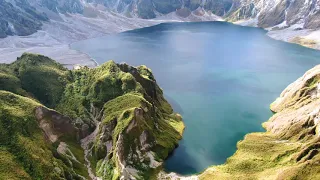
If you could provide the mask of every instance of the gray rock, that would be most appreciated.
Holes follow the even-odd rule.
[[[84,123],[81,127],[81,138],[80,136],[81,139],[87,136],[91,133],[90,130],[89,125],[85,124]]]
[[[154,137],[152,137],[152,135],[149,131],[145,130],[144,130],[140,136],[139,138],[141,147],[142,152],[143,151],[148,151],[153,147],[154,143],[155,139],[154,141]]]
[[[285,12],[287,4],[287,1],[285,0],[282,1],[277,5],[270,11],[268,11],[264,13],[260,14],[259,18],[258,16],[259,23],[258,21],[258,26],[261,27],[265,28],[270,27],[277,25],[281,23],[285,20]]]
[[[107,124],[101,127],[101,134],[102,134],[100,138],[102,139],[99,139],[103,142],[106,142],[112,139],[112,135],[115,128],[117,124],[117,120],[115,119],[111,121]]]
[[[41,29],[42,23],[43,21],[47,21],[48,19],[45,14],[39,12],[26,1],[22,0],[15,0],[15,3],[13,4],[3,0],[0,0],[0,37],[5,37],[9,35],[18,35],[22,36],[29,35],[34,33],[38,30]]]
[[[308,17],[304,26],[305,28],[312,29],[316,29],[320,28],[320,11],[317,12]]]
[[[320,28],[320,0],[279,0],[281,1],[273,0],[258,0],[254,1],[248,0],[233,0],[232,7],[228,13],[225,17],[232,21],[251,19],[257,19],[257,26],[265,28],[273,27],[282,23],[288,27],[297,24],[302,24],[304,28],[312,29],[316,29]]]

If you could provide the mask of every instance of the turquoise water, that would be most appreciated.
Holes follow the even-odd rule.
[[[172,171],[182,174],[199,173],[209,166],[223,163],[236,151],[236,143],[244,137],[247,133],[264,130],[261,126],[262,122],[267,121],[272,114],[269,109],[269,105],[281,92],[287,85],[295,80],[311,68],[320,62],[320,52],[296,45],[274,40],[266,36],[265,31],[257,28],[242,27],[222,22],[204,22],[202,23],[177,23],[163,24],[114,35],[77,42],[71,46],[75,49],[87,53],[99,63],[112,59],[118,62],[126,62],[132,65],[139,65],[144,64],[152,69],[158,82],[163,89],[167,98],[178,112],[182,113],[186,126],[184,137],[179,146],[165,162],[166,171]]]

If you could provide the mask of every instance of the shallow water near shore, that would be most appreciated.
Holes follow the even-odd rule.
[[[164,89],[165,95],[176,111],[182,114],[186,127],[184,137],[179,146],[165,162],[165,169],[169,172],[173,171],[185,175],[201,172],[210,166],[224,163],[235,151],[237,142],[243,138],[245,134],[258,131],[264,131],[260,123],[267,121],[272,114],[268,106],[278,97],[283,89],[311,68],[320,63],[320,52],[297,45],[274,40],[265,35],[265,31],[257,28],[243,27],[223,22],[202,22],[200,23],[168,23],[108,36],[78,42],[71,45],[72,48],[88,54],[100,64],[111,59],[119,63],[124,62],[135,66],[143,64],[151,68],[160,86]]]

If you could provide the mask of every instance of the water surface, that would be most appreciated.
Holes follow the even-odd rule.
[[[272,114],[269,109],[269,105],[281,92],[287,85],[295,80],[311,68],[320,62],[320,51],[313,50],[296,45],[274,40],[266,36],[264,30],[247,27],[242,27],[222,22],[204,22],[200,23],[169,23],[108,36],[83,41],[73,44],[72,48],[86,53],[96,60],[100,64],[112,59],[118,62],[126,62],[132,65],[139,65],[144,64],[152,69],[158,83],[163,88],[167,98],[178,112],[182,113],[186,126],[184,137],[179,146],[172,155],[165,163],[166,170],[184,174],[199,173],[209,166],[223,163],[236,151],[236,143],[243,138],[245,134],[257,131],[264,131],[260,124],[267,120]]]

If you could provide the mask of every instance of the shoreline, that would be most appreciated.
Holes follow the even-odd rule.
[[[316,50],[320,50],[320,34],[320,30],[311,30],[309,29],[299,30],[284,29],[282,30],[273,31],[268,29],[266,35],[271,38],[277,40],[289,43],[295,44],[308,48]],[[314,38],[313,34],[318,34],[319,36],[315,37]]]
[[[75,42],[68,44],[68,48],[71,50],[77,51],[79,54],[83,54],[87,56],[91,62],[92,61],[94,64],[93,68],[94,67],[100,66],[99,65],[99,63],[93,58],[88,54],[84,52],[82,52],[78,50],[72,49],[71,45],[74,43],[77,43]],[[76,41],[78,42],[82,41],[81,39],[80,41]],[[75,67],[77,64],[74,64]],[[84,39],[87,40],[89,39]]]
[[[0,39],[0,63],[10,63],[14,61],[25,52],[35,53],[44,55],[56,60],[70,69],[71,69],[76,65],[92,67],[96,67],[100,64],[93,58],[84,52],[72,49],[71,45],[80,41],[102,37],[108,35],[112,35],[128,31],[152,26],[164,23],[187,22],[194,22],[187,19],[153,19],[149,20],[133,18],[130,19],[122,16],[116,17],[114,21],[101,17],[97,19],[90,19],[82,17],[78,15],[73,15],[63,18],[67,21],[76,21],[70,25],[66,22],[56,21],[53,20],[43,25],[43,29],[29,36],[11,36]],[[264,29],[267,36],[273,39],[296,44],[309,48],[317,50],[320,50],[320,30],[308,30],[306,29],[296,30],[294,26],[289,28],[277,30],[273,30],[269,28]],[[250,23],[250,19],[246,21],[236,22],[227,22],[236,25],[260,28]],[[78,27],[79,23],[90,25],[94,24],[95,26]],[[215,18],[207,21],[211,22],[224,20]],[[70,29],[66,30],[62,29],[67,25]],[[108,17],[108,13],[102,14]],[[122,23],[120,28],[118,22]]]
[[[275,40],[277,40],[289,43],[296,44],[300,45],[304,47],[316,50],[320,50],[320,29],[301,29],[300,30],[299,25],[293,25],[289,27],[285,28],[283,28],[279,25],[276,26],[268,28],[261,28],[262,29],[266,31],[266,35],[271,38]],[[244,20],[233,22],[231,22],[232,24],[242,26],[260,28],[256,25],[256,21],[253,19],[247,19],[249,20]]]
[[[43,24],[42,29],[28,36],[10,36],[0,39],[0,63],[12,63],[25,52],[40,54],[47,56],[66,66],[67,68],[72,69],[74,65],[86,66],[91,67],[95,67],[99,65],[99,63],[89,55],[71,48],[71,44],[82,40],[86,40],[107,35],[150,26],[166,21],[163,20],[156,20],[151,21],[142,19],[129,19],[126,17],[119,15],[115,15],[109,12],[99,12],[99,16],[95,18],[90,18],[77,14],[67,14],[69,15],[60,14],[61,20],[51,20],[48,22]]]
[[[299,38],[301,37],[298,35],[302,35],[303,40],[303,36],[307,36],[313,33],[319,33],[320,36],[320,30],[315,30],[303,29],[305,30],[296,31],[291,29],[275,30],[271,30],[267,28],[260,28],[266,31],[265,35],[275,40],[298,45],[308,48],[320,51],[320,37],[316,39],[313,40],[317,43],[313,46],[309,46],[308,44],[303,44],[304,40],[300,41],[301,43],[290,41],[295,38]],[[83,54],[88,57],[88,60],[93,62],[95,67],[99,66],[99,63],[87,53],[78,50],[72,49],[71,45],[78,42],[96,38],[103,37],[107,35],[115,35],[121,33],[130,31],[142,28],[150,27],[152,26],[147,26],[145,27],[141,27],[120,32],[113,33],[91,38],[81,40],[70,43],[68,45],[69,50],[73,51],[77,51],[79,54]],[[149,20],[155,22],[156,24],[151,25],[154,26],[164,23],[169,23],[184,22],[182,21],[176,21],[160,22],[157,20]],[[235,25],[248,27],[259,28],[259,27],[243,25],[242,24],[238,24],[234,22],[227,22],[232,24]],[[287,36],[282,36],[283,31],[284,31],[290,35],[289,37]],[[80,64],[73,64],[74,66],[78,65],[82,65]],[[210,21],[213,22],[217,22],[221,20],[216,21]],[[292,35],[295,32],[297,32],[296,34]]]

